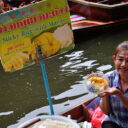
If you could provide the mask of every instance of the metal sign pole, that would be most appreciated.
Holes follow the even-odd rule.
[[[50,108],[51,115],[54,115],[53,104],[52,105],[51,95],[49,87],[49,83],[48,82],[46,70],[43,57],[42,54],[41,47],[39,46],[37,46],[37,49],[39,57],[40,60],[39,60],[41,68],[43,78],[46,92],[48,100],[48,101]]]

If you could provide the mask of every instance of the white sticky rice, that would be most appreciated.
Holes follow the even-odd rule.
[[[46,119],[41,121],[40,121],[33,125],[34,126],[28,127],[31,128],[73,128],[73,125],[71,123],[58,120],[50,119]]]

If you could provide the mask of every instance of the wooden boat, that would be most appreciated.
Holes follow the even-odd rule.
[[[91,120],[91,115],[89,114],[92,114],[88,111],[92,110],[90,111],[95,111],[95,109],[99,106],[100,100],[99,96],[98,98],[94,98],[90,99],[85,102],[81,103],[76,106],[74,106],[74,108],[68,110],[62,113],[61,114],[61,115],[66,116],[68,117],[70,114],[71,118],[71,119],[75,120],[79,123],[85,121],[86,121],[90,122]]]
[[[71,12],[72,13],[73,13],[86,17],[88,19],[102,21],[111,21],[123,19],[128,18],[128,13],[126,13],[128,10],[128,4],[127,0],[68,0],[69,5]]]
[[[124,13],[128,11],[128,4],[127,0],[121,1],[123,0],[68,0],[68,2],[70,9],[71,14],[72,28],[75,32],[76,31],[80,30],[85,29],[83,30],[87,29],[89,30],[109,27],[116,26],[124,24],[128,24],[128,14]],[[72,16],[76,17],[76,20],[72,19]]]
[[[122,25],[127,25],[128,23],[128,18],[118,20],[110,21],[106,21],[106,22],[95,20],[87,19],[87,18],[80,15],[75,15],[77,14],[73,15],[75,14],[71,15],[71,19],[72,23],[71,21],[73,31],[75,32],[79,30],[92,30],[101,28],[105,28],[117,26]],[[76,17],[76,20],[73,19],[73,17]]]
[[[99,105],[100,99],[98,96],[98,98],[94,98],[90,99],[85,102],[81,103],[78,105],[74,107],[73,108],[66,111],[62,113],[59,114],[65,117],[69,117],[69,115],[71,119],[74,120],[80,125],[83,123],[81,122],[87,122],[85,121],[90,122],[91,122],[92,118],[92,113],[94,113],[94,112],[98,107],[99,109]],[[35,118],[37,119],[30,120],[25,122],[24,125],[17,127],[20,128],[29,128],[41,120],[43,120],[39,117]]]

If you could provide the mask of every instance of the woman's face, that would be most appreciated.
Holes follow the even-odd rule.
[[[116,57],[114,54],[113,58],[115,66],[115,67],[121,76],[126,76],[124,77],[128,76],[128,50],[121,50],[117,53]]]

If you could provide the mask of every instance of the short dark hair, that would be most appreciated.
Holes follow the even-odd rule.
[[[128,50],[128,41],[124,41],[118,45],[115,51],[115,57],[119,51],[124,50]]]

